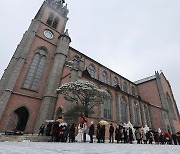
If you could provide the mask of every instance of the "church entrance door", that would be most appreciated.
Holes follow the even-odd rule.
[[[14,131],[15,130],[20,131],[24,131],[26,127],[27,122],[29,118],[29,113],[27,108],[25,107],[21,107],[17,109],[12,113],[12,114],[9,121],[7,128],[7,130],[10,130]]]

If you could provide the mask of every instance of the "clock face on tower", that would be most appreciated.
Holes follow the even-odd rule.
[[[44,36],[49,39],[52,39],[54,36],[52,32],[50,30],[46,29],[45,31],[44,29]]]

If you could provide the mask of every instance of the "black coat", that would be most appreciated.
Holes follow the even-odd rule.
[[[104,140],[105,136],[105,126],[103,125],[104,126],[100,126],[100,139]]]
[[[72,124],[69,130],[69,136],[70,138],[74,138],[75,136],[75,128],[74,124]]]
[[[120,139],[120,137],[121,133],[119,128],[116,128],[115,133],[115,139],[119,141]]]
[[[109,133],[112,134],[114,133],[114,127],[111,125],[109,129]]]
[[[100,139],[100,124],[98,124],[97,127],[97,131],[96,136],[97,134],[97,139]]]
[[[89,135],[94,135],[94,124],[90,124],[92,125],[89,127]]]
[[[133,138],[133,134],[132,129],[129,129],[129,140],[131,140],[132,142]]]

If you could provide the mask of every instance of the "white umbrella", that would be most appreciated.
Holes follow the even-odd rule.
[[[63,122],[62,121],[59,125],[59,127],[62,126],[67,126],[67,123]]]
[[[48,123],[56,122],[54,120],[44,120]]]
[[[110,123],[106,122],[108,121],[102,120],[99,122],[101,125],[106,125]]]

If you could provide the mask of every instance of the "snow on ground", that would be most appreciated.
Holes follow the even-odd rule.
[[[180,154],[180,145],[143,145],[131,144],[101,143],[63,143],[43,142],[0,142],[0,154],[111,154],[162,154]]]

